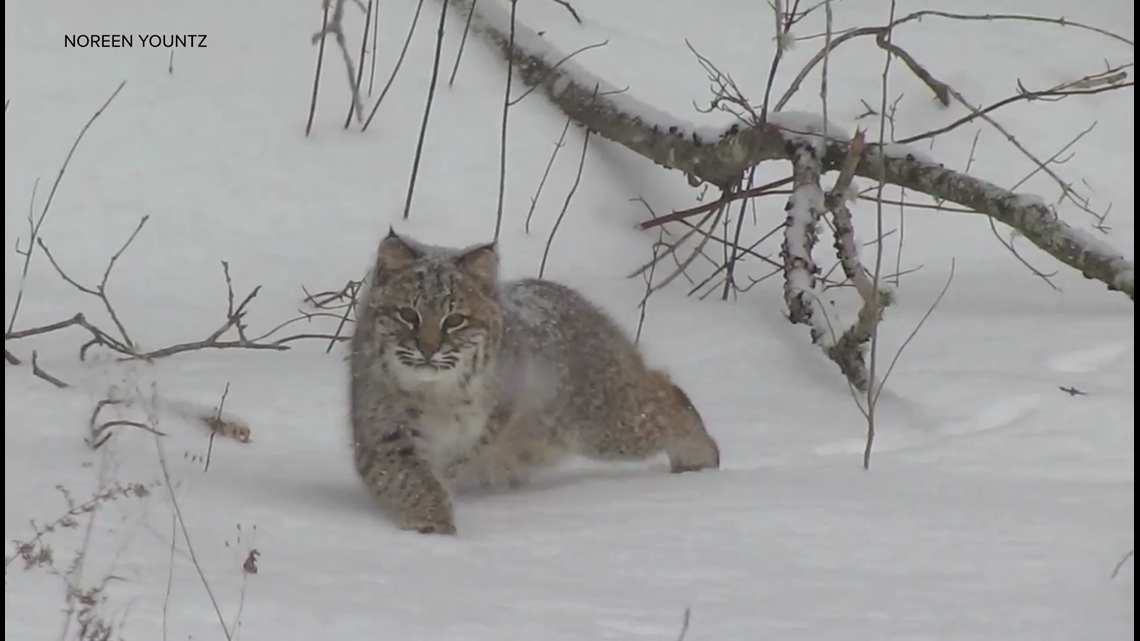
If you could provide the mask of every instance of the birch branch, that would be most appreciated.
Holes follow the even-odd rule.
[[[746,170],[766,160],[791,160],[802,139],[777,112],[759,128],[738,124],[725,128],[698,127],[647,105],[588,71],[575,58],[554,66],[566,56],[521,23],[517,23],[513,48],[509,40],[509,14],[494,1],[479,3],[471,28],[492,43],[513,66],[523,82],[540,88],[563,113],[605,138],[623,146],[663,167],[680,170],[690,177],[690,182],[706,182],[725,189],[739,180]],[[882,177],[884,182],[965,206],[1016,230],[1021,236],[1062,263],[1134,300],[1134,259],[1124,257],[1110,245],[1065,222],[1039,197],[1016,194],[988,181],[949,169],[931,160],[907,153],[883,153],[878,145],[867,145],[855,164],[854,175],[877,181]],[[841,169],[850,151],[849,142],[831,135],[816,135],[822,142],[816,145],[823,172]],[[469,11],[470,0],[453,0],[456,10]]]

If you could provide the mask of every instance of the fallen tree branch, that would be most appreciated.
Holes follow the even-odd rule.
[[[797,144],[792,151],[794,188],[786,208],[787,212],[781,256],[784,268],[784,296],[791,322],[810,326],[812,343],[820,344],[828,335],[827,311],[817,287],[817,280],[820,270],[812,256],[818,235],[818,225],[826,211],[820,180],[822,167],[814,147],[805,142]]]
[[[852,215],[847,204],[848,196],[856,165],[865,147],[864,133],[859,129],[851,142],[848,156],[833,187],[825,198],[826,207],[831,214],[835,225],[834,244],[842,270],[857,292],[863,302],[854,324],[840,335],[833,345],[827,349],[827,354],[838,366],[857,391],[866,392],[872,383],[870,373],[867,368],[864,348],[872,340],[885,308],[892,300],[889,291],[879,289],[861,261]]]
[[[70,387],[70,385],[50,374],[41,368],[38,363],[38,355],[36,351],[33,350],[31,360],[33,375],[44,380],[58,388],[62,389]]]
[[[700,128],[643,103],[586,70],[577,60],[565,60],[556,70],[552,67],[565,56],[522,23],[517,24],[513,48],[507,36],[510,16],[493,2],[484,2],[475,11],[472,28],[496,46],[502,55],[510,59],[522,81],[540,86],[549,99],[565,113],[594,132],[666,168],[676,169],[696,179],[725,189],[739,180],[749,168],[767,160],[790,159],[804,137],[816,140],[822,172],[840,169],[851,148],[840,128],[815,121],[815,125],[803,126],[809,121],[801,114],[773,113],[762,127],[734,125],[727,128]],[[915,151],[890,145],[885,153],[879,145],[868,145],[855,166],[855,175],[891,184],[973,209],[1017,230],[1023,237],[1064,264],[1134,300],[1134,260],[1125,258],[1109,245],[1066,223],[1038,197],[1016,194],[987,181],[949,169]],[[468,0],[452,0],[457,9],[469,9]]]

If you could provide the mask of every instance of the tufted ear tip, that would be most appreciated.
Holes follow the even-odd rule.
[[[498,276],[499,259],[497,241],[474,246],[463,251],[459,256],[457,262],[462,270],[480,281],[485,285],[494,286],[497,282]]]
[[[390,225],[388,233],[381,242],[379,247],[376,267],[378,277],[402,270],[410,266],[421,256],[421,252],[396,233]]]

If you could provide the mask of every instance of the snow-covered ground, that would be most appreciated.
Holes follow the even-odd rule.
[[[205,472],[206,428],[159,411],[162,449],[190,542],[176,529],[169,490],[107,503],[72,528],[47,535],[61,569],[83,548],[82,587],[112,576],[102,608],[129,640],[226,638],[192,554],[233,637],[251,641],[290,639],[508,640],[675,639],[689,607],[688,640],[1097,640],[1134,639],[1134,581],[1131,560],[1109,577],[1134,540],[1134,304],[1019,241],[1021,256],[1046,273],[1059,269],[1053,290],[1002,247],[983,216],[911,208],[906,215],[902,268],[910,268],[882,329],[882,353],[890,358],[926,312],[955,266],[950,290],[902,356],[883,393],[872,470],[861,469],[864,423],[838,370],[787,320],[778,276],[727,302],[685,296],[692,285],[682,277],[650,298],[640,343],[692,396],[724,452],[721,472],[671,476],[662,462],[614,467],[581,464],[546,475],[522,491],[461,497],[456,539],[398,532],[379,516],[352,470],[348,446],[343,351],[304,341],[288,352],[200,350],[145,364],[75,356],[86,335],[77,329],[7,344],[25,364],[5,367],[5,539],[23,541],[67,509],[60,487],[82,502],[110,482],[152,484],[163,479],[154,437],[128,426],[95,453],[82,441],[92,410],[107,394],[152,396],[211,408],[229,385],[225,408],[252,426],[251,444],[215,439]],[[121,81],[127,86],[83,138],[41,232],[62,268],[91,286],[144,214],[151,219],[110,276],[109,295],[134,339],[148,349],[203,338],[226,318],[221,260],[228,261],[238,296],[261,284],[247,320],[253,333],[290,318],[307,289],[330,289],[362,274],[388,225],[430,242],[461,245],[491,238],[494,231],[504,66],[482,39],[471,36],[454,87],[446,87],[464,18],[448,16],[442,67],[410,220],[400,220],[431,71],[440,2],[426,2],[403,68],[368,132],[342,129],[349,97],[338,51],[329,46],[314,132],[304,136],[321,13],[318,1],[180,2],[43,0],[5,5],[5,323],[16,300],[32,186],[41,205],[78,130]],[[685,39],[760,101],[772,52],[772,10],[757,0],[571,0],[585,24],[550,0],[525,0],[518,18],[564,52],[608,39],[574,60],[630,95],[702,126],[724,125],[725,117],[694,112],[709,97],[707,82]],[[645,283],[625,276],[650,258],[656,233],[636,231],[648,204],[660,213],[693,205],[698,194],[683,178],[593,136],[579,187],[551,248],[546,276],[579,287],[633,332]],[[1025,86],[1049,87],[1134,58],[1131,45],[1050,24],[927,21],[900,28],[895,41],[976,104],[990,104]],[[1010,106],[993,114],[1032,152],[1047,159],[1096,121],[1058,172],[1104,208],[1113,203],[1108,242],[1134,256],[1134,96],[1128,90]],[[583,134],[572,129],[525,233],[526,210],[566,119],[537,92],[511,110],[502,252],[507,276],[536,275],[550,231],[574,180]],[[22,641],[61,637],[64,581],[18,560],[6,571],[5,638]],[[861,114],[880,102],[883,53],[867,38],[846,44],[830,61],[828,119],[845,129],[879,126]],[[1034,169],[996,130],[976,122],[921,147],[946,165],[964,170],[980,130],[970,173],[1010,187]],[[945,0],[900,2],[900,13],[922,8],[1064,16],[1134,36],[1134,6],[1116,1]],[[110,327],[98,300],[62,283],[41,252],[33,260],[16,329],[85,314]],[[896,61],[887,94],[898,102],[896,139],[945,125],[967,112],[937,106],[926,87]],[[206,33],[206,49],[165,50],[63,48],[65,33]],[[417,5],[414,0],[381,0],[375,96],[390,73]],[[890,4],[875,0],[834,2],[835,29],[886,23]],[[777,96],[823,42],[813,38],[790,50],[775,82]],[[756,239],[783,217],[779,197],[760,201],[743,234]],[[821,112],[818,70],[787,109]],[[1056,200],[1057,186],[1040,172],[1018,189]],[[874,238],[874,207],[860,202],[855,215],[862,240]],[[43,369],[73,385],[62,391],[31,375],[32,349]],[[364,18],[349,5],[346,24],[354,59]],[[804,36],[823,31],[821,12],[794,30]],[[1061,213],[1075,226],[1092,221],[1069,205]],[[774,162],[758,180],[785,176],[788,165]],[[256,575],[241,569],[251,549],[259,551]],[[886,240],[888,266],[894,268],[898,234]],[[298,331],[332,331],[336,322],[324,320]],[[690,276],[701,279],[712,267],[698,260]],[[898,207],[890,207],[885,223],[898,227]]]

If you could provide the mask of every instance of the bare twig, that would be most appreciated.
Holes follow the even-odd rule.
[[[890,28],[876,34],[876,42],[879,47],[898,57],[913,73],[929,87],[943,106],[949,106],[950,102],[949,89],[946,84],[934,78],[932,74],[915,60],[910,54],[890,40]]]
[[[493,241],[497,242],[500,236],[504,205],[507,157],[508,115],[509,114],[513,69],[512,61],[508,60],[504,96],[502,110],[500,141],[500,160],[498,194]],[[510,31],[509,38],[510,46],[514,48],[517,2],[519,0],[510,0],[511,7],[510,16]]]
[[[1110,578],[1115,579],[1126,564],[1128,560],[1134,558],[1134,549],[1127,552],[1120,560],[1115,566]]]
[[[367,130],[370,124],[377,113],[385,97],[393,84],[405,58],[424,4],[424,0],[419,0],[403,46],[392,71],[388,79],[377,100],[361,128],[362,132]]]
[[[104,407],[115,406],[125,404],[122,400],[106,398],[99,401],[93,411],[89,419],[88,432],[84,442],[92,449],[96,450],[102,447],[113,435],[112,428],[120,426],[134,427],[158,436],[165,436],[165,434],[142,422],[120,419],[115,419],[98,423],[98,418]]]
[[[472,0],[471,4],[468,11],[464,29],[458,49],[452,71],[449,78],[448,85],[450,87],[454,84],[469,32],[477,3],[477,0]]]
[[[554,163],[558,152],[564,145],[565,138],[574,119],[568,117],[566,123],[547,164],[542,177],[534,195],[531,199],[531,203],[526,216],[524,228],[525,232],[529,234],[531,220],[543,188],[547,180],[552,167]]]
[[[1084,82],[1094,82],[1096,77],[1102,74],[1092,74],[1070,84],[1037,91],[1029,91],[1019,85],[1018,93],[982,108],[972,109],[971,113],[944,126],[899,140],[897,144],[909,144],[944,134],[972,121],[980,118],[1001,108],[1017,102],[1039,100],[1050,98],[1056,99],[1067,96],[1096,94],[1134,86],[1134,81],[1118,81],[1091,87],[1085,86]],[[1125,77],[1117,76],[1121,80]]]
[[[878,390],[874,389],[877,376],[879,324],[877,320],[870,325],[868,383],[861,391],[865,393],[866,405],[865,417],[867,422],[866,439],[863,457],[863,469],[869,469],[876,429],[877,403],[878,395],[883,387],[883,383],[879,383]],[[887,110],[889,78],[893,57],[888,47],[894,35],[893,27],[889,27],[886,32],[876,36],[883,42],[879,45],[887,50],[881,80],[879,132],[879,144],[883,146],[886,142]],[[876,236],[881,239],[884,231],[884,206],[881,198],[886,185],[886,163],[881,161],[878,170],[877,195],[879,199],[876,205]],[[884,251],[884,243],[880,241],[875,247],[875,259],[872,277],[873,296],[877,307],[881,280]],[[891,0],[889,11],[889,24],[894,25],[897,6],[896,0]],[[901,349],[896,354],[896,359],[901,353]]]
[[[359,59],[360,63],[357,69],[353,86],[353,93],[354,99],[350,102],[350,106],[344,125],[344,130],[350,126],[353,116],[356,115],[359,121],[362,117],[362,108],[360,94],[363,79],[364,59],[367,49],[367,44],[370,21],[374,19],[373,10],[374,0],[369,0],[367,6],[365,19],[360,48]]]
[[[645,230],[712,211],[731,201],[754,198],[767,195],[786,194],[791,192],[778,190],[794,181],[790,176],[749,189],[729,192],[724,194],[716,201],[675,212],[641,223],[638,228]]]
[[[658,242],[653,245],[653,252],[654,260],[651,261],[651,267],[645,278],[646,285],[643,297],[639,303],[639,316],[634,338],[634,345],[639,343],[647,312],[647,307],[648,301],[653,292],[653,282],[657,261],[656,259],[658,250],[663,244],[662,238],[665,231],[663,228],[658,235]]]
[[[686,637],[690,625],[691,611],[691,607],[686,607],[683,617],[682,625],[676,641],[684,641]]]
[[[41,368],[38,363],[38,356],[36,351],[33,351],[31,357],[32,371],[34,375],[48,382],[58,388],[66,388],[70,387],[68,384],[48,373]]]
[[[231,385],[227,382],[224,389],[215,414],[212,425],[208,442],[208,447],[204,463],[203,473],[209,472],[208,471],[212,456],[213,443],[218,431],[216,427],[222,425],[222,414],[228,394]]]
[[[577,12],[569,3],[567,0],[551,0],[554,2],[562,6],[568,10],[571,14],[574,19],[579,25],[583,24],[582,21]]]
[[[6,336],[12,333],[22,301],[26,279],[34,249],[41,228],[68,167],[82,139],[93,124],[110,105],[125,86],[127,80],[123,80],[111,95],[93,114],[81,129],[59,169],[40,214],[33,223],[31,213],[32,202],[29,206],[29,214],[28,218],[31,235],[21,269],[21,274],[14,306],[6,330]],[[34,186],[32,199],[34,204],[35,188]]]
[[[652,268],[658,262],[662,260],[666,257],[674,254],[680,246],[692,236],[699,232],[706,222],[710,220],[722,210],[718,208],[708,212],[696,225],[690,225],[689,231],[684,234],[679,240],[672,244],[666,252],[654,258],[629,274],[626,278],[632,278],[637,276]],[[689,225],[686,221],[681,221],[682,224]],[[706,234],[706,237],[711,237],[711,234]]]
[[[706,245],[714,236],[711,230],[715,228],[725,215],[728,210],[729,202],[724,200],[721,207],[708,214],[713,217],[710,231],[706,232],[698,225],[691,231],[699,233],[703,236],[695,248],[684,260],[678,261],[676,269],[654,286],[650,293],[663,289],[678,277],[685,274],[688,279],[686,271],[698,256],[702,256]],[[673,256],[682,243],[682,238],[668,254]]]
[[[548,76],[556,72],[561,66],[572,58],[586,51],[608,45],[608,40],[597,43],[584,46],[568,54],[552,65],[548,73]],[[536,89],[542,85],[540,84],[533,84],[517,97],[509,101],[510,107],[520,102]],[[510,45],[512,49],[514,48],[513,37]]]
[[[305,132],[306,137],[310,135],[314,120],[316,111],[319,91],[320,79],[323,63],[325,44],[325,38],[319,38],[318,54],[312,89],[311,100]],[[323,11],[321,31],[317,33],[325,33],[328,28],[329,21],[330,1],[326,0],[323,3]]]
[[[167,464],[164,448],[157,429],[152,427],[151,431],[154,436],[154,442],[161,472],[171,505],[174,514],[185,543],[187,552],[199,578],[206,592],[227,641],[233,641],[233,635],[226,622],[216,598],[198,559],[177,498]],[[157,417],[151,407],[149,420],[152,425],[157,425]]]
[[[441,53],[448,6],[448,0],[443,0],[438,25],[436,45],[429,88],[413,162],[412,170],[403,215],[404,220],[409,218],[416,180],[417,178],[432,105],[438,77]]]
[[[582,149],[574,182],[565,199],[561,210],[552,228],[547,240],[542,257],[538,274],[539,279],[543,277],[550,250],[555,236],[557,232],[580,183],[591,133],[589,129],[584,130]]]
[[[372,30],[370,64],[369,80],[367,93],[370,98],[373,91],[375,76],[377,55],[378,51],[378,19],[379,9],[378,5],[373,13],[372,24]]]
[[[51,264],[63,280],[81,292],[98,298],[102,303],[108,314],[118,330],[122,339],[121,344],[129,349],[133,349],[134,343],[111,303],[106,293],[106,288],[111,272],[119,259],[136,238],[138,234],[149,219],[149,215],[144,215],[134,230],[119,250],[114,253],[109,261],[99,284],[93,288],[82,285],[67,275],[57,262],[42,238],[37,238],[37,243],[43,251]]]

